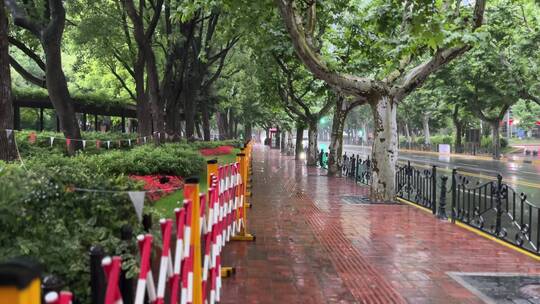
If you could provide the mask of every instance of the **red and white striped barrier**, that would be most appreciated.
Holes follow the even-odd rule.
[[[175,211],[176,223],[177,223],[176,227],[177,234],[175,254],[174,263],[173,276],[171,286],[171,304],[177,304],[179,299],[180,291],[180,283],[182,267],[184,260],[184,231],[185,227],[186,215],[185,207],[181,208],[176,208]]]
[[[45,303],[50,304],[72,304],[72,302],[73,296],[71,292],[63,291],[61,291],[59,295],[58,293],[53,291],[54,292],[50,292],[45,295]]]
[[[170,242],[172,230],[172,219],[161,219],[160,223],[162,235],[162,251],[160,264],[158,284],[156,304],[164,304],[165,292],[166,287],[166,283],[172,276],[173,272],[172,267],[170,247]]]
[[[121,257],[117,256],[112,257],[114,258],[106,257],[102,261],[102,266],[104,270],[105,276],[108,281],[107,286],[104,304],[123,304],[122,297],[119,286],[119,282],[121,269]]]
[[[139,235],[137,238],[139,244],[140,256],[141,256],[140,263],[140,271],[137,286],[135,298],[135,304],[143,304],[146,292],[148,292],[148,298],[151,303],[155,303],[156,299],[156,293],[151,268],[151,249],[153,237],[149,234],[145,235]]]
[[[140,267],[134,304],[148,303],[155,304],[164,304],[167,295],[171,304],[211,304],[218,303],[221,297],[222,275],[221,256],[224,246],[241,231],[245,223],[243,218],[245,187],[240,164],[235,163],[216,168],[216,172],[209,175],[209,188],[207,194],[193,194],[198,187],[190,189],[192,195],[188,195],[189,199],[184,200],[182,208],[175,209],[175,221],[168,219],[160,219],[162,241],[157,285],[156,289],[151,266],[153,236],[149,234],[137,236],[140,255]],[[120,257],[105,257],[102,262],[108,282],[105,300],[105,304],[122,304],[122,296],[118,285],[121,269]],[[69,302],[58,302],[61,296],[50,295],[52,304],[68,304]],[[200,256],[202,260],[196,261],[195,256]],[[199,235],[192,235],[196,230]],[[201,294],[195,295],[195,290]]]

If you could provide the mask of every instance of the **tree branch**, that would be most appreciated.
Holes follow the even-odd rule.
[[[274,55],[274,58],[277,62],[279,67],[281,68],[287,79],[287,85],[288,89],[286,90],[293,101],[299,105],[304,111],[307,117],[313,116],[309,108],[302,100],[302,99],[297,96],[295,92],[292,74],[294,73],[286,67],[286,65],[278,56]]]
[[[305,114],[307,113],[303,113],[298,109],[292,105],[290,103],[289,97],[290,97],[286,89],[284,88],[280,85],[278,85],[278,90],[280,94],[281,99],[280,99],[285,108],[293,113],[299,117],[304,118],[302,119],[307,119],[308,115]]]
[[[164,1],[165,0],[158,0],[155,6],[153,6],[154,12],[152,18],[148,24],[147,30],[146,30],[145,34],[146,40],[150,40],[153,35],[159,21]]]
[[[227,54],[234,46],[239,40],[241,36],[237,36],[235,37],[229,41],[227,43],[226,47],[222,50],[214,55],[208,58],[208,65],[210,65],[212,64],[223,56],[225,55],[226,56]]]
[[[46,85],[45,77],[39,78],[40,77],[34,75],[17,62],[12,56],[9,56],[10,64],[25,80],[42,88],[47,88]]]
[[[39,67],[41,69],[42,69],[44,72],[46,67],[45,64],[39,55],[29,48],[22,42],[11,36],[9,36],[8,39],[10,44],[16,47],[24,53],[34,61]]]
[[[137,101],[137,100],[136,96],[128,86],[124,79],[116,72],[116,68],[113,65],[109,64],[108,65],[108,66],[111,72],[117,79],[120,83],[121,85],[128,93],[133,100]]]
[[[48,0],[50,11],[50,21],[44,30],[43,37],[45,41],[60,41],[64,30],[66,18],[66,13],[63,4],[62,0]]]
[[[27,30],[31,33],[36,37],[40,38],[42,28],[38,24],[34,22],[28,17],[26,13],[21,10],[17,5],[15,0],[5,0],[5,3],[11,12],[12,17],[14,21],[14,24]]]
[[[394,95],[397,100],[401,100],[416,88],[422,85],[429,76],[438,69],[467,51],[473,47],[470,44],[459,47],[438,49],[432,58],[413,68],[404,78],[401,86],[398,86],[395,90]],[[482,25],[485,8],[486,0],[476,0],[475,6],[473,14],[472,31],[474,31]]]
[[[342,73],[331,71],[310,44],[306,35],[301,16],[297,15],[296,10],[296,4],[294,0],[275,0],[290,36],[295,50],[299,58],[314,75],[316,77],[326,82],[331,86],[343,92],[356,96],[365,96],[370,94],[375,90],[382,91],[386,91],[386,86],[381,82],[370,79]],[[315,9],[315,5],[316,1],[312,1],[314,6],[310,9]],[[311,15],[311,18],[315,19],[315,15]],[[310,24],[316,21],[312,20]]]

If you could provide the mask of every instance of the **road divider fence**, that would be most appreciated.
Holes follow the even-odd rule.
[[[499,174],[493,179],[486,182],[479,179],[473,179],[457,169],[453,169],[450,175],[439,174],[436,166],[426,169],[415,168],[408,160],[407,164],[396,166],[396,197],[398,201],[414,204],[442,219],[474,229],[505,243],[540,258],[540,207],[528,200],[527,194],[518,192],[504,181],[503,177]],[[342,175],[353,179],[358,183],[370,185],[372,165],[369,158],[362,159],[359,155],[344,155],[342,162]]]

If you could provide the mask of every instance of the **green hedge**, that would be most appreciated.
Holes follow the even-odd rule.
[[[431,145],[447,144],[454,145],[455,139],[454,135],[436,135],[430,137]],[[492,142],[492,136],[483,136],[481,140],[481,148],[491,148]],[[424,144],[424,136],[415,137],[415,141],[413,143],[421,145]],[[508,146],[508,142],[506,138],[500,137],[501,148],[504,148]],[[407,143],[407,139],[404,137],[400,137],[400,147],[406,147]],[[465,139],[463,136],[463,142]]]
[[[70,187],[113,190],[134,190],[141,189],[142,184],[131,181],[126,175],[133,174],[171,174],[185,177],[198,174],[205,169],[205,159],[199,154],[198,149],[227,145],[240,146],[240,141],[180,143],[170,143],[157,146],[150,144],[128,148],[106,150],[104,142],[102,150],[92,150],[90,145],[83,151],[72,157],[65,156],[65,141],[58,141],[50,148],[49,136],[64,138],[61,134],[53,132],[38,133],[38,141],[34,144],[28,144],[28,132],[19,132],[17,136],[17,142],[25,163],[25,169],[17,163],[9,164],[0,161],[0,232],[0,256],[2,260],[21,255],[27,255],[37,258],[45,267],[45,272],[60,276],[83,304],[89,302],[89,284],[88,251],[91,245],[98,244],[104,246],[109,254],[120,254],[128,246],[119,240],[120,228],[126,224],[132,225],[137,233],[140,228],[127,193],[72,192]],[[125,139],[132,134],[90,132],[83,135],[87,139]],[[132,256],[124,253],[124,267],[133,275],[137,269]],[[130,242],[129,252],[136,252],[136,242]]]
[[[17,256],[26,255],[36,259],[44,265],[46,273],[58,275],[83,303],[89,303],[89,260],[88,251],[91,245],[100,244],[111,254],[121,254],[127,245],[120,242],[120,228],[127,223],[135,228],[136,233],[139,228],[131,202],[126,194],[71,192],[67,186],[72,184],[85,188],[110,189],[135,189],[139,187],[124,176],[113,177],[97,172],[83,165],[74,166],[74,162],[66,161],[65,157],[53,156],[55,167],[31,163],[32,171],[25,171],[21,166],[0,164],[0,232],[0,256],[2,260]],[[124,254],[124,267],[132,274],[136,273],[135,261],[130,254]],[[128,252],[137,252],[132,249]]]
[[[158,147],[151,145],[137,147],[129,151],[114,151],[101,155],[91,156],[86,159],[87,163],[95,165],[97,170],[105,170],[113,174],[137,174],[141,175],[156,174],[167,174],[181,176],[185,177],[196,174],[204,169],[205,162],[204,158],[196,151],[186,148],[186,146],[177,144],[165,144]]]

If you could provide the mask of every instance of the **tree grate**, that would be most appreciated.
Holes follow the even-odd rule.
[[[540,276],[536,275],[532,275],[505,273],[459,273],[453,272],[448,274],[455,280],[487,303],[522,303],[527,304],[529,303],[540,304]]]
[[[380,201],[375,201],[371,200],[368,196],[356,195],[345,195],[340,197],[342,202],[346,204],[357,205],[395,205],[400,204],[396,202]]]

